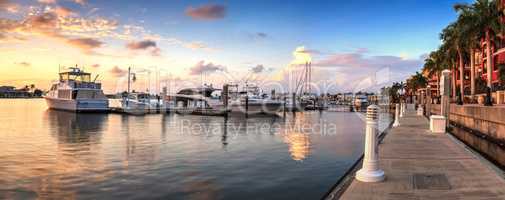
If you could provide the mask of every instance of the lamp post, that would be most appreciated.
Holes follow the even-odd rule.
[[[403,87],[401,87],[399,91],[398,89],[399,97],[400,97],[399,100],[400,106],[399,113],[400,111],[399,116],[402,117],[403,117],[404,111],[403,99],[404,91]]]

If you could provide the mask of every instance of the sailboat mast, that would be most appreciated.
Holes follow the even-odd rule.
[[[129,95],[130,91],[130,81],[131,67],[128,67],[128,81],[127,92]]]
[[[308,62],[306,62],[305,67],[305,80],[304,82],[305,88],[304,90],[306,90],[303,92],[308,93],[308,87],[309,71]]]
[[[311,90],[311,86],[310,83],[311,85],[312,71],[311,62],[308,63],[309,72],[309,76],[308,81],[309,79],[308,84],[308,89],[307,87],[308,93],[312,92],[309,90]]]

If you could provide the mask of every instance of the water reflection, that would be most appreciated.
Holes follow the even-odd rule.
[[[0,199],[156,199],[312,199],[320,197],[362,151],[363,125],[354,114],[321,112],[287,113],[286,118],[270,117],[231,118],[170,115],[129,116],[125,115],[79,114],[48,110],[43,100],[14,100],[0,101],[0,117],[0,160]],[[339,127],[338,131],[323,128],[322,124],[334,124]],[[198,128],[188,130],[180,126],[194,126]]]
[[[107,122],[105,115],[78,115],[74,113],[55,111],[46,111],[43,116],[44,120],[49,122],[49,127],[50,133],[56,141],[54,145],[50,146],[32,147],[34,149],[25,149],[30,154],[14,155],[17,160],[22,160],[27,165],[18,165],[10,166],[10,170],[16,174],[14,179],[8,180],[17,182],[16,186],[23,189],[15,191],[15,196],[23,196],[34,192],[39,199],[73,199],[77,197],[76,187],[78,187],[80,177],[87,177],[89,182],[101,181],[106,179],[112,175],[109,173],[101,173],[93,175],[93,171],[104,171],[105,165],[105,161],[102,154],[100,144],[102,124]],[[19,181],[21,177],[31,177],[23,181]],[[50,153],[50,149],[54,149],[55,154]],[[39,130],[43,133],[48,133],[44,130]],[[43,143],[44,140],[38,142]]]
[[[56,137],[59,143],[63,144],[72,143],[78,143],[91,145],[99,143],[101,138],[102,127],[104,123],[107,123],[107,115],[103,114],[94,114],[90,113],[84,114],[75,113],[63,111],[51,110],[46,110],[46,117],[52,129],[56,131]]]
[[[289,151],[293,160],[298,161],[302,161],[307,158],[310,153],[310,139],[308,135],[304,133],[300,133],[295,132],[291,133],[288,133],[283,136],[284,140],[283,141],[289,145]]]
[[[227,142],[228,136],[228,116],[226,116],[224,117],[223,128],[223,133],[221,139],[222,145],[224,149],[225,149],[228,144],[228,140]]]
[[[215,180],[214,179],[206,178],[201,178],[194,181],[192,181],[186,182],[183,186],[182,191],[188,194],[185,199],[194,200],[210,200],[219,199],[219,188]],[[203,174],[200,172],[189,172],[184,176],[189,178],[194,177],[202,177]]]
[[[306,159],[310,155],[311,147],[311,143],[310,138],[308,134],[315,134],[312,131],[307,133],[302,132],[304,127],[308,125],[314,125],[310,121],[306,121],[304,117],[302,112],[298,119],[295,114],[293,117],[281,130],[283,136],[283,140],[288,146],[289,151],[292,159],[296,161],[302,161]]]
[[[91,181],[103,181],[112,175],[109,173],[101,173],[97,175],[92,171],[104,171],[106,165],[101,144],[101,140],[103,129],[103,125],[107,123],[107,115],[101,114],[81,114],[63,111],[47,110],[46,117],[52,131],[52,135],[56,138],[57,143],[56,148],[56,161],[55,166],[61,171],[59,179],[72,179],[76,176],[84,176],[94,174]]]

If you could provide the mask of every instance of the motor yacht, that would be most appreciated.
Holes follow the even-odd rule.
[[[76,112],[105,112],[109,110],[108,101],[101,88],[101,83],[96,82],[97,75],[92,82],[90,73],[87,73],[76,67],[71,67],[69,71],[61,72],[59,74],[59,80],[53,84],[49,92],[44,97],[49,108],[52,109],[64,110]]]

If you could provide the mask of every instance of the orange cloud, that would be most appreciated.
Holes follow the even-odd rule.
[[[81,49],[86,53],[88,53],[88,54],[93,52],[93,49],[101,47],[103,44],[104,43],[96,39],[90,38],[78,38],[76,39],[69,39],[68,38],[67,43],[73,46],[77,47]]]
[[[122,77],[126,75],[128,73],[127,70],[119,68],[118,66],[114,66],[110,71],[109,69],[109,73],[116,77]]]
[[[150,49],[151,51],[151,55],[155,56],[159,56],[161,52],[161,51],[157,46],[156,42],[152,40],[144,40],[136,42],[134,41],[133,41],[126,44],[126,47],[131,50],[145,50]]]
[[[38,0],[39,3],[48,4],[55,4],[56,2],[56,0]]]
[[[75,3],[82,5],[86,5],[87,4],[87,0],[74,0]]]
[[[0,11],[3,10],[4,10],[10,13],[17,13],[19,10],[19,5],[16,4],[11,2],[8,0],[0,0]]]
[[[226,14],[226,7],[222,5],[212,4],[208,4],[210,5],[205,5],[198,7],[194,8],[192,7],[188,7],[185,12],[185,14],[193,18],[193,19],[202,20],[212,20],[224,18]]]
[[[71,9],[64,7],[59,6],[54,9],[54,13],[58,15],[58,16],[65,17],[72,15],[76,15],[75,14]]]
[[[196,65],[191,68],[190,69],[190,75],[199,75],[203,73],[213,73],[219,71],[226,71],[226,67],[225,67],[221,65],[217,65],[210,62],[209,63],[205,63],[205,61],[201,60],[203,61],[199,61]]]

